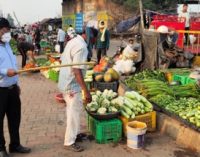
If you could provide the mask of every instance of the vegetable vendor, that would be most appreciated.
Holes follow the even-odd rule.
[[[160,53],[159,55],[161,60],[159,64],[163,66],[163,68],[175,68],[176,66],[176,58],[175,58],[177,54],[175,50],[175,45],[178,38],[178,35],[176,31],[172,28],[170,28],[166,26],[162,25],[163,26],[158,27],[157,32],[160,33],[160,38],[159,45]]]
[[[90,103],[92,100],[89,90],[88,90],[84,81],[84,74],[86,71],[86,66],[83,65],[81,66],[65,67],[60,70],[59,78],[58,87],[63,94],[64,99],[67,105],[66,109],[67,121],[66,119],[67,125],[65,135],[64,146],[67,150],[71,150],[76,152],[80,152],[84,150],[83,147],[79,146],[75,141],[82,137],[80,133],[80,115],[83,111],[83,106],[82,95],[81,90],[83,90],[84,95],[86,102],[86,103]],[[68,28],[67,33],[69,37],[69,40],[67,44],[61,57],[61,64],[81,63],[87,61],[88,52],[87,47],[87,45],[82,37],[76,34],[74,29],[72,28]]]
[[[26,42],[24,36],[20,36],[20,37],[16,37],[16,39],[18,38],[18,47],[17,45],[18,50],[22,56],[22,68],[26,65],[26,61],[28,57],[26,56],[29,56],[32,60],[33,63],[37,62],[36,61],[34,55],[34,45],[28,42]]]
[[[20,88],[18,85],[18,77],[16,72],[17,70],[16,58],[14,55],[9,43],[11,38],[10,31],[10,25],[8,21],[4,18],[0,18],[0,101],[1,99],[0,108],[0,156],[3,157],[9,157],[9,156],[6,150],[5,143],[4,133],[3,129],[4,123],[3,125],[5,115],[7,116],[8,124],[8,126],[10,137],[9,152],[14,153],[28,153],[31,151],[30,148],[24,147],[21,145],[20,140],[19,130],[21,118],[21,107],[20,92]]]

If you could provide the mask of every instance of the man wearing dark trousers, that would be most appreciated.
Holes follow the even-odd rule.
[[[63,31],[62,27],[59,27],[57,38],[57,41],[60,47],[60,53],[63,53],[64,49],[65,36],[66,34],[64,30]]]
[[[9,44],[10,39],[11,39],[9,22],[4,18],[0,18],[0,157],[9,157],[8,153],[7,153],[5,145],[5,141],[3,129],[3,125],[5,114],[7,117],[8,123],[8,127],[10,136],[9,153],[28,153],[31,151],[30,148],[23,147],[20,143],[19,129],[21,117],[21,108],[20,93],[20,89],[18,85],[18,77],[16,72],[17,68],[16,63],[16,59],[13,53]]]
[[[100,21],[99,24],[99,29],[97,37],[96,45],[97,51],[97,62],[99,63],[101,59],[102,56],[106,56],[107,54],[107,50],[109,49],[110,41],[110,34],[106,27],[105,23],[104,21]]]

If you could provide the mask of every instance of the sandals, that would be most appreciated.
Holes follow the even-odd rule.
[[[78,134],[76,138],[76,142],[81,142],[86,139],[87,139],[87,134],[81,133],[79,134]]]
[[[77,143],[75,143],[69,146],[64,146],[65,149],[68,150],[76,152],[80,152],[84,151],[84,149],[81,145],[80,147]]]

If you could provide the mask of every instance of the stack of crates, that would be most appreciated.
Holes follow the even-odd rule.
[[[88,115],[88,129],[90,132],[95,138],[97,143],[102,144],[112,143],[116,143],[121,139],[122,135],[122,123],[119,119],[103,120],[97,120],[92,117]]]

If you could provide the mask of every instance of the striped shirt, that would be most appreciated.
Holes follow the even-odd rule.
[[[87,57],[88,53],[87,46],[84,40],[81,36],[78,35],[78,36],[70,40],[67,44],[63,53],[61,57],[61,64],[82,63],[87,61]],[[81,66],[66,67],[62,68],[61,68],[59,76],[58,87],[59,88],[61,92],[71,92],[69,91],[79,92],[81,91],[81,87],[80,86],[77,82],[75,78],[75,76],[72,70],[74,68],[81,69],[84,76],[86,70],[86,66],[84,65]]]

